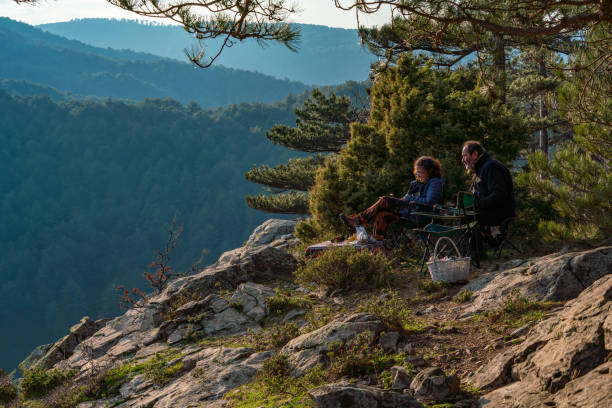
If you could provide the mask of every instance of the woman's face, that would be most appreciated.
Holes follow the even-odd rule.
[[[417,181],[424,183],[428,180],[429,176],[428,172],[421,166],[416,166],[415,171],[415,177]]]

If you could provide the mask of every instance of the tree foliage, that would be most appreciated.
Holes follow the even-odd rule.
[[[539,229],[546,239],[597,243],[609,239],[612,234],[612,174],[610,170],[610,161],[612,157],[612,72],[609,53],[610,37],[610,24],[602,24],[586,33],[590,42],[598,46],[584,48],[573,63],[573,69],[568,77],[568,83],[560,90],[561,107],[573,124],[575,133],[572,141],[562,146],[551,158],[540,152],[529,157],[530,172],[523,174],[521,181],[530,187],[533,194],[542,196],[548,199],[562,218],[540,223]],[[598,75],[593,72],[607,71],[607,75]]]
[[[266,132],[266,137],[276,144],[295,150],[311,153],[318,153],[318,155],[292,159],[287,163],[272,167],[266,165],[256,166],[244,175],[246,179],[273,189],[271,194],[250,195],[246,197],[247,206],[266,212],[290,214],[308,214],[308,196],[305,192],[313,186],[316,169],[323,165],[326,160],[335,160],[335,153],[339,151],[350,137],[349,123],[365,120],[367,109],[354,106],[348,97],[334,94],[327,96],[316,87],[304,102],[303,107],[295,109],[296,119],[294,128],[279,123]]]
[[[446,192],[466,189],[465,171],[460,162],[461,143],[469,139],[480,139],[495,157],[507,163],[514,159],[527,140],[527,133],[521,118],[501,103],[492,103],[476,89],[477,73],[467,69],[453,71],[432,68],[431,63],[404,55],[397,65],[385,71],[372,87],[370,121],[366,124],[352,124],[351,137],[346,146],[339,154],[336,162],[327,162],[325,167],[318,171],[310,197],[310,207],[314,225],[297,228],[305,234],[322,229],[339,228],[338,214],[361,211],[370,205],[381,195],[392,193],[403,197],[412,179],[413,162],[419,155],[431,155],[441,160],[447,181]]]
[[[266,133],[266,137],[276,144],[295,150],[312,153],[323,152],[337,152],[344,146],[350,135],[349,125],[353,122],[364,121],[367,117],[367,109],[353,105],[349,97],[332,94],[328,96],[324,95],[320,90],[315,88],[311,96],[304,103],[303,107],[295,109],[296,118],[295,127],[291,127],[283,125],[275,125]]]
[[[326,157],[320,154],[319,155],[290,159],[287,164],[282,164],[272,167],[265,165],[259,166],[252,169],[245,173],[245,177],[248,181],[269,186],[273,188],[285,190],[290,189],[302,191],[306,191],[311,188],[314,183],[315,170],[324,163]]]
[[[298,191],[288,191],[288,192],[272,194],[260,194],[255,196],[247,195],[246,202],[249,207],[262,211],[279,214],[306,214],[309,212],[308,207],[308,196],[306,193]]]
[[[477,0],[457,1],[437,0],[425,1],[417,0],[396,1],[378,0],[366,2],[350,0],[335,0],[337,6],[346,9],[356,9],[366,13],[373,12],[383,6],[390,6],[394,17],[390,23],[380,28],[361,28],[362,37],[375,54],[387,60],[387,65],[406,52],[423,51],[432,56],[438,65],[452,66],[468,58],[476,57],[480,65],[482,84],[492,96],[503,101],[506,97],[507,83],[506,63],[508,50],[527,47],[539,48],[543,47],[555,53],[569,53],[576,44],[583,42],[582,30],[612,19],[610,1],[589,0],[582,2],[533,1],[529,0],[495,2]]]

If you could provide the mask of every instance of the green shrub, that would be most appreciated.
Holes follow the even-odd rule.
[[[49,393],[54,388],[59,385],[64,383],[75,374],[73,371],[64,371],[55,369],[51,370],[45,370],[41,367],[25,371],[23,379],[19,386],[24,398],[28,399],[41,397]]]
[[[370,332],[363,332],[356,337],[353,341],[346,344],[338,343],[333,345],[327,353],[328,365],[326,372],[326,378],[330,381],[335,381],[345,377],[352,378],[357,378],[369,375],[376,375],[381,383],[385,384],[385,378],[381,376],[385,370],[395,365],[403,362],[404,355],[393,355],[385,353],[379,344],[374,344],[374,335]]]
[[[358,307],[359,311],[373,314],[379,317],[389,326],[397,330],[421,331],[424,325],[416,320],[409,306],[409,301],[401,297],[397,291],[390,290],[386,290],[380,295],[372,296],[361,303]]]
[[[541,320],[547,315],[547,310],[552,308],[561,304],[560,302],[544,301],[534,301],[520,296],[519,290],[515,290],[507,296],[502,304],[496,309],[482,314],[493,323],[499,323],[508,327],[518,327]]]
[[[358,251],[351,247],[332,249],[325,251],[317,258],[309,260],[295,272],[296,279],[303,285],[322,285],[332,289],[370,289],[391,283],[393,274],[391,266],[384,255],[367,251]]]
[[[418,280],[417,284],[417,288],[423,292],[427,294],[441,294],[446,295],[447,291],[450,286],[450,284],[446,282],[436,282],[431,279],[427,278],[423,278]]]
[[[281,314],[292,309],[306,309],[311,307],[311,303],[303,298],[294,296],[289,296],[283,293],[276,293],[278,294],[265,300],[268,308],[271,315],[277,314]]]
[[[473,293],[471,290],[464,290],[457,293],[457,294],[453,300],[457,303],[463,303],[468,302],[471,300]]]
[[[267,350],[279,348],[283,346],[291,340],[300,334],[298,325],[293,322],[285,322],[287,323],[272,326],[265,330],[260,332],[254,333],[251,336],[251,340],[258,350]]]
[[[17,396],[17,391],[13,385],[11,379],[4,370],[0,369],[0,402],[5,403],[13,400]]]
[[[243,311],[243,304],[242,304],[238,302],[229,302],[229,307],[232,308],[233,308],[238,311],[241,312]]]

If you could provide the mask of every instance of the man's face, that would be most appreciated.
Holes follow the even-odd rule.
[[[478,152],[474,151],[470,154],[467,146],[463,148],[462,153],[462,162],[466,168],[467,169],[473,168],[473,167],[476,162],[478,158]]]

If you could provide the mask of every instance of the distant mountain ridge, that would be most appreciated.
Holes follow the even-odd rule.
[[[215,64],[238,69],[252,70],[279,78],[286,78],[312,85],[328,85],[341,83],[348,80],[363,81],[367,79],[370,65],[376,58],[360,46],[357,30],[345,29],[314,25],[298,24],[303,36],[297,54],[282,45],[272,43],[262,49],[255,41],[238,42],[224,51]],[[184,50],[198,44],[194,38],[180,27],[174,26],[143,23],[132,20],[82,19],[57,23],[45,24],[37,26],[49,32],[92,45],[117,49],[127,48],[160,56],[186,61]],[[215,48],[215,43],[211,42],[211,50]]]
[[[198,69],[188,63],[132,51],[97,48],[45,32],[37,28],[5,18],[0,18],[0,53],[2,60],[0,67],[0,78],[15,81],[27,81],[77,95],[140,100],[148,97],[159,98],[171,97],[183,103],[194,101],[203,107],[214,107],[243,102],[273,102],[282,100],[291,93],[300,93],[310,88],[306,85],[295,81],[281,80],[258,73],[215,66],[208,69]]]

